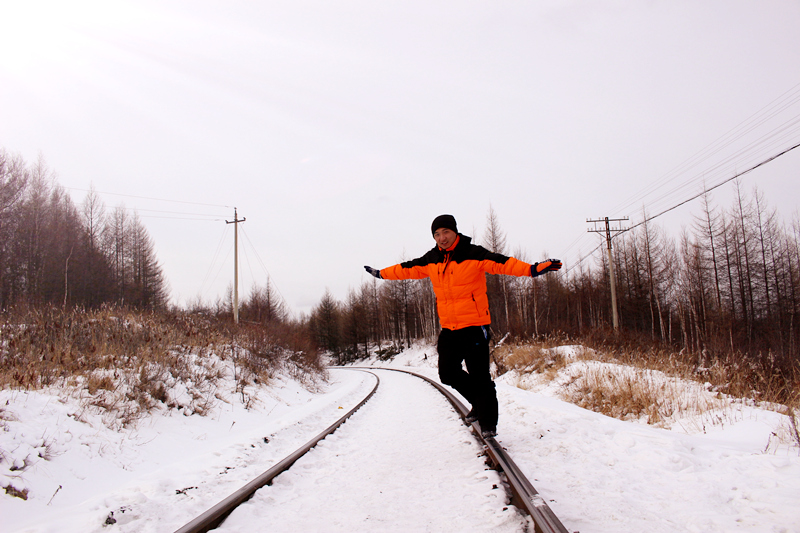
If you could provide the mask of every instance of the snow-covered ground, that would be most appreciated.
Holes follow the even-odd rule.
[[[220,386],[209,416],[185,416],[176,410],[156,412],[133,428],[107,430],[102,415],[60,390],[0,392],[0,485],[27,491],[27,501],[0,491],[0,532],[127,532],[174,531],[312,438],[360,400],[374,384],[372,375],[348,370],[330,370],[330,381],[312,392],[287,377],[275,377],[268,388],[251,392],[246,410],[232,383]],[[800,532],[800,453],[786,436],[786,416],[741,403],[729,403],[714,420],[673,419],[663,428],[609,418],[559,400],[558,379],[547,384],[511,372],[497,380],[501,412],[498,439],[571,532]],[[341,428],[229,518],[222,531],[521,531],[527,522],[506,501],[494,472],[484,470],[479,447],[446,401],[427,384],[404,374],[376,371],[383,382],[378,393]],[[435,348],[417,345],[386,363],[373,359],[358,365],[405,368],[436,377]]]

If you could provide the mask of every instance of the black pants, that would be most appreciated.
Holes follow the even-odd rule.
[[[476,326],[455,330],[443,329],[439,336],[437,348],[439,359],[439,375],[441,382],[454,388],[471,404],[478,418],[482,429],[495,429],[498,421],[498,405],[495,385],[490,375],[489,330],[487,326]],[[466,363],[466,372],[462,367],[462,361]]]

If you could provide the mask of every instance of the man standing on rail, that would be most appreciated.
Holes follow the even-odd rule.
[[[445,214],[435,218],[430,228],[437,245],[421,257],[379,270],[368,266],[363,268],[378,279],[397,280],[430,278],[436,297],[441,330],[437,346],[439,358],[439,374],[441,382],[454,388],[473,406],[466,418],[468,423],[479,421],[483,438],[497,436],[498,405],[495,385],[490,374],[489,330],[490,318],[485,273],[535,277],[547,272],[560,270],[562,263],[558,259],[550,259],[532,265],[514,258],[491,252],[480,246],[471,243],[471,238],[458,233],[455,217]],[[466,363],[466,372],[462,367],[462,361]]]

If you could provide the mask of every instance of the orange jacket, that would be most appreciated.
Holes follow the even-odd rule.
[[[420,258],[382,269],[380,273],[382,278],[389,280],[416,279],[430,278],[437,300],[437,309],[441,326],[446,329],[455,330],[471,326],[489,325],[491,321],[486,285],[486,273],[525,276],[531,276],[531,265],[514,258],[491,252],[480,246],[471,244],[470,237],[459,234],[455,245],[445,252],[436,246]]]

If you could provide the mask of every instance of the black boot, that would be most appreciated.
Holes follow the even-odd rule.
[[[496,427],[485,427],[481,426],[481,435],[483,439],[486,439],[496,437],[497,435]]]

